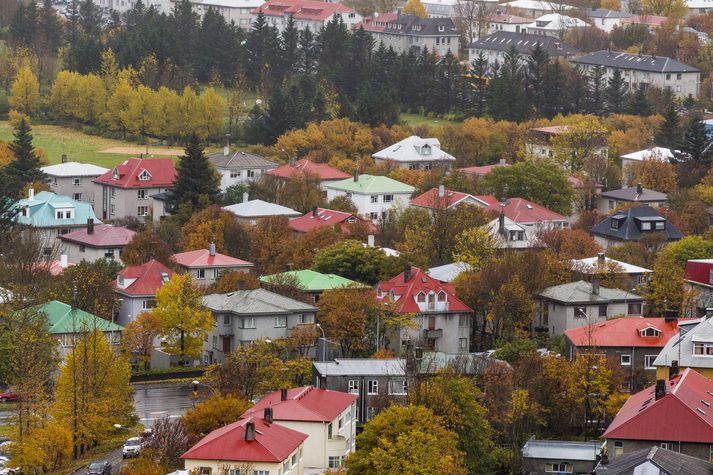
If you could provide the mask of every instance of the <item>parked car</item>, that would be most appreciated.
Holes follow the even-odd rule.
[[[142,442],[141,438],[137,437],[132,437],[127,440],[124,445],[122,451],[123,458],[137,457],[140,453],[142,448]]]
[[[7,391],[5,392],[0,392],[0,402],[10,402],[17,401],[18,397],[19,396],[15,393],[11,391]]]
[[[92,463],[89,467],[87,471],[87,475],[111,475],[111,465],[109,461],[103,460],[105,461],[99,461]]]

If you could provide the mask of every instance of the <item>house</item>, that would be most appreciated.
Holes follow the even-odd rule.
[[[604,50],[600,50],[572,60],[572,63],[580,68],[584,74],[588,74],[597,66],[604,70],[604,81],[608,81],[617,69],[621,71],[627,91],[633,92],[640,88],[646,89],[650,86],[669,91],[677,98],[681,99],[690,98],[697,98],[699,93],[700,70],[671,58],[663,56],[636,54]]]
[[[531,54],[533,49],[538,46],[546,51],[553,58],[569,59],[578,53],[577,49],[564,43],[559,39],[553,36],[519,32],[497,31],[468,45],[469,59],[472,63],[481,55],[488,60],[488,64],[492,66],[496,63],[500,65],[504,63],[506,55],[510,52],[513,45],[524,63]]]
[[[478,196],[465,193],[446,190],[442,184],[438,188],[433,188],[410,200],[410,206],[424,208],[433,213],[438,210],[452,209],[463,204],[481,207],[483,208],[499,202],[493,195]]]
[[[515,12],[524,16],[535,18],[549,13],[562,12],[569,10],[574,10],[576,7],[561,3],[555,3],[538,0],[515,0],[501,4],[500,7],[506,8],[508,12]]]
[[[552,336],[562,335],[566,330],[586,326],[605,321],[614,316],[641,316],[644,299],[639,295],[626,291],[601,287],[597,280],[591,282],[579,281],[548,287],[537,295],[538,305],[536,319],[536,325],[540,328],[548,330]]]
[[[317,303],[323,291],[351,286],[358,287],[367,287],[355,281],[333,274],[325,274],[309,269],[296,271],[290,271],[278,274],[269,275],[260,277],[260,281],[269,286],[273,281],[278,283],[282,282],[286,279],[293,280],[298,284],[300,289],[310,294],[313,303]]]
[[[150,214],[149,197],[154,194],[167,191],[172,187],[177,173],[172,159],[168,158],[147,159],[135,158],[130,158],[94,180],[100,189],[101,214],[103,220],[133,216],[144,219]]]
[[[141,312],[149,311],[156,306],[156,291],[173,277],[173,271],[153,258],[149,261],[139,266],[129,266],[117,273],[117,278],[113,284],[114,291],[120,299],[120,305],[116,317],[117,322],[124,327],[136,318]]]
[[[463,16],[464,12],[469,12],[474,11],[472,7],[468,5],[469,0],[423,0],[422,2],[429,18],[453,18]],[[499,2],[496,0],[478,0],[476,3],[478,9],[488,10]]]
[[[73,263],[69,263],[67,254],[62,254],[58,260],[49,260],[38,263],[38,265],[44,266],[52,276],[59,276],[69,267],[77,265]]]
[[[696,298],[697,315],[703,315],[707,309],[713,307],[713,259],[689,259],[686,264],[684,276],[688,288],[694,289],[697,293]]]
[[[158,223],[173,213],[173,206],[170,201],[173,192],[169,191],[162,192],[150,195],[150,205],[152,212],[153,223]]]
[[[464,272],[468,272],[470,269],[469,263],[461,262],[452,263],[434,267],[428,270],[428,274],[435,279],[444,282],[451,283],[459,275]]]
[[[223,192],[230,186],[259,180],[265,174],[270,170],[277,168],[278,164],[262,157],[258,155],[242,151],[231,152],[229,146],[225,146],[223,152],[210,155],[208,158],[219,173],[221,177],[220,182],[220,188]]]
[[[578,18],[560,14],[561,13],[550,13],[538,17],[532,22],[525,26],[527,34],[539,35],[543,36],[545,35],[554,36],[561,39],[567,31],[579,28],[585,28],[591,25]]]
[[[665,16],[651,15],[636,15],[629,18],[621,19],[621,26],[625,27],[628,25],[643,25],[647,27],[649,31],[653,33],[659,28],[663,26],[669,19],[669,18]]]
[[[688,17],[705,14],[713,10],[713,2],[710,0],[685,0],[685,3],[688,9]]]
[[[395,208],[405,209],[409,204],[411,195],[415,191],[414,187],[385,176],[363,175],[356,175],[352,178],[329,183],[325,185],[327,192],[327,200],[331,201],[338,196],[345,196],[351,199],[360,214],[374,221],[385,219],[388,213]]]
[[[98,189],[93,180],[107,172],[108,169],[91,164],[87,164],[76,162],[70,162],[66,161],[66,155],[62,155],[62,163],[43,167],[41,169],[47,176],[51,191],[58,195],[68,196],[77,201],[83,201],[91,204],[95,213],[100,213]]]
[[[603,435],[606,440],[608,458],[614,463],[621,456],[656,446],[704,460],[709,462],[713,443],[713,423],[710,406],[713,401],[713,382],[694,370],[688,368],[668,379],[657,379],[656,385],[647,388],[631,396],[624,404]]]
[[[679,368],[689,368],[693,369],[707,378],[713,380],[713,362],[710,357],[713,353],[713,322],[710,311],[706,316],[685,322],[681,322],[679,337],[669,340],[653,363],[656,368],[656,379],[666,379],[673,373],[677,372]]]
[[[530,249],[543,247],[537,234],[537,229],[519,224],[501,213],[498,217],[486,224],[485,228],[490,236],[494,237],[499,249]]]
[[[644,188],[639,182],[636,186],[607,191],[600,194],[598,198],[597,207],[602,214],[607,214],[623,206],[639,203],[656,208],[663,207],[667,205],[667,194],[653,190]]]
[[[622,180],[623,184],[627,186],[631,185],[634,179],[635,164],[640,163],[646,160],[669,161],[674,159],[674,155],[670,149],[661,147],[651,147],[651,148],[638,151],[627,154],[621,156]]]
[[[594,26],[608,33],[610,33],[615,26],[620,26],[623,20],[634,16],[630,13],[600,8],[585,8],[583,11],[590,23]]]
[[[73,230],[87,226],[88,221],[99,222],[90,203],[75,200],[70,197],[44,191],[35,194],[34,189],[30,188],[27,197],[16,202],[15,207],[18,211],[15,219],[19,224],[29,226],[37,230],[44,246],[43,255],[50,255],[57,236],[69,233]]]
[[[479,178],[485,176],[496,168],[499,167],[511,166],[505,159],[500,159],[498,163],[489,165],[481,166],[475,166],[460,168],[458,170],[468,175],[474,176]],[[471,57],[471,62],[473,59]]]
[[[411,170],[427,170],[436,169],[445,171],[449,171],[455,162],[456,158],[441,149],[440,141],[436,138],[423,138],[413,135],[377,152],[372,155],[376,164],[383,164],[385,163],[394,164],[401,168],[407,168]]]
[[[202,18],[208,10],[214,10],[222,16],[228,24],[234,23],[238,27],[244,30],[250,30],[253,20],[252,11],[264,3],[264,0],[189,0],[192,7],[193,12]],[[170,0],[169,2],[171,7],[169,11],[164,11],[168,16],[180,0]],[[160,0],[165,2],[168,0]]]
[[[522,449],[522,474],[543,475],[553,473],[574,473],[578,474],[591,473],[598,462],[604,443],[599,441],[590,441],[536,440],[533,435],[525,444]]]
[[[601,459],[594,472],[597,475],[620,475],[656,473],[675,473],[681,475],[713,475],[713,463],[686,455],[657,446],[643,449],[617,457],[615,461],[609,461],[608,457]]]
[[[279,34],[283,31],[291,16],[297,29],[302,30],[308,28],[315,33],[319,33],[324,26],[335,18],[341,20],[349,30],[362,20],[362,16],[353,9],[339,3],[330,3],[313,0],[268,0],[251,12],[254,21],[259,13],[263,14],[268,25],[276,28]]]
[[[586,326],[568,329],[564,332],[565,340],[565,354],[571,360],[575,360],[578,354],[592,352],[605,355],[609,361],[620,366],[625,380],[624,385],[621,389],[627,392],[640,390],[644,386],[654,381],[656,375],[654,361],[670,339],[679,333],[677,318],[655,318],[633,317],[630,318],[616,318]]]
[[[378,233],[378,228],[370,221],[351,213],[321,208],[314,208],[313,211],[302,216],[291,220],[288,226],[293,230],[299,233],[306,233],[311,231],[328,227],[338,229],[342,234],[349,235],[354,227],[364,226],[369,234],[374,235]]]
[[[297,177],[303,177],[306,175],[314,178],[323,186],[328,183],[350,178],[351,175],[327,164],[321,163],[316,163],[306,159],[302,159],[295,162],[286,164],[278,167],[267,172],[268,176],[283,180],[288,180]]]
[[[203,474],[234,474],[249,473],[257,475],[276,474],[281,473],[299,475],[304,474],[304,445],[309,436],[299,431],[282,426],[272,420],[271,408],[267,407],[259,413],[255,412],[228,425],[212,431],[181,456],[186,470],[190,473]]]
[[[303,214],[287,207],[257,199],[252,199],[228,206],[223,207],[224,210],[229,211],[235,215],[239,221],[245,222],[254,225],[261,219],[277,216],[284,216],[288,218],[296,218]]]
[[[216,282],[222,274],[233,272],[247,272],[255,266],[254,263],[235,258],[221,253],[216,252],[215,244],[211,243],[208,249],[202,249],[173,254],[170,259],[183,269],[185,269],[197,283],[203,286],[208,286]]]
[[[46,315],[47,321],[47,330],[50,335],[58,340],[60,357],[64,359],[72,351],[81,334],[96,330],[103,332],[111,345],[116,346],[120,343],[123,327],[103,318],[56,300],[33,307],[27,310]]]
[[[289,337],[292,329],[297,326],[316,323],[315,316],[318,309],[311,305],[262,289],[236,291],[223,294],[210,294],[203,297],[203,305],[213,313],[215,322],[212,334],[204,344],[203,360],[205,364],[225,361],[225,357],[238,346],[249,344],[256,340],[263,339],[275,340]]]
[[[532,228],[536,231],[543,229],[554,229],[566,227],[569,225],[565,217],[538,204],[522,198],[508,198],[503,204],[499,200],[491,201],[485,209],[498,214],[504,214],[506,218],[519,225]]]
[[[597,243],[606,249],[624,242],[638,241],[643,234],[660,233],[666,241],[676,241],[683,237],[682,233],[676,228],[654,208],[647,206],[638,206],[619,211],[608,217],[593,227],[591,231]]]
[[[460,34],[452,18],[443,17],[433,18],[421,18],[415,15],[398,13],[383,13],[373,17],[367,17],[355,28],[362,28],[373,36],[376,48],[382,43],[387,49],[391,48],[398,53],[407,52],[414,50],[418,52],[426,50],[435,52],[438,56],[444,56],[448,53],[458,57],[459,51]]]
[[[568,133],[568,126],[548,126],[544,127],[533,128],[529,130],[525,145],[527,154],[532,157],[545,159],[554,157],[555,151],[553,147],[553,139],[559,135]],[[608,152],[607,137],[603,133],[598,137],[594,137],[595,143],[591,151],[591,155],[599,155],[603,157],[608,157]]]
[[[95,225],[91,219],[87,224],[86,228],[80,229],[58,236],[62,243],[63,253],[67,255],[70,263],[78,263],[84,260],[91,262],[104,258],[115,260],[120,263],[123,250],[137,233],[124,227],[101,224]]]
[[[376,290],[377,299],[382,302],[393,303],[395,312],[402,314],[412,314],[412,320],[418,328],[399,328],[399,335],[395,335],[391,342],[396,354],[400,354],[407,341],[422,342],[422,346],[429,351],[440,351],[450,353],[467,353],[470,348],[470,333],[473,310],[456,297],[454,285],[438,281],[419,268],[407,266],[404,272],[389,280],[380,282]]]
[[[322,473],[327,469],[336,469],[342,467],[347,456],[355,450],[356,426],[356,403],[357,395],[307,386],[285,389],[267,394],[242,416],[263,411],[267,408],[271,408],[274,423],[309,435],[304,443],[303,460],[306,473]]]
[[[139,0],[96,0],[95,4],[103,9],[116,11],[120,13],[124,13],[134,8],[138,1]],[[159,12],[170,14],[172,10],[171,0],[142,0],[142,3],[146,9],[153,7]]]
[[[531,17],[525,17],[504,13],[497,9],[494,14],[490,14],[486,19],[487,23],[484,37],[500,31],[518,33],[525,32],[525,26],[533,21]],[[471,54],[470,61],[474,59]]]
[[[647,284],[652,271],[648,269],[621,261],[606,257],[604,253],[599,253],[594,257],[572,260],[571,263],[573,274],[577,280],[581,279],[590,281],[599,274],[622,274],[628,276],[628,288],[635,288],[638,286]]]

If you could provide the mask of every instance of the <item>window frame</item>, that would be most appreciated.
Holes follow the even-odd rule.
[[[632,355],[627,353],[620,355],[620,365],[623,366],[631,366],[632,364]]]
[[[379,393],[379,381],[377,380],[372,379],[367,381],[367,395],[378,395]]]
[[[653,364],[658,355],[645,355],[644,358],[644,369],[647,370],[652,370],[656,368]]]

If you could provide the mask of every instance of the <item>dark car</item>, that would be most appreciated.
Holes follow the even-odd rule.
[[[12,402],[17,401],[18,397],[16,393],[9,391],[5,392],[0,392],[0,402]]]
[[[87,475],[111,475],[111,464],[107,461],[99,461],[92,463],[89,467],[87,471]]]

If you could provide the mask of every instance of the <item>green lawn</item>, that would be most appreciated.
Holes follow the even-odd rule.
[[[401,113],[400,116],[401,120],[407,124],[412,126],[424,124],[432,126],[451,125],[459,125],[462,123],[455,121],[447,120],[440,118],[435,118],[424,116],[418,114],[406,113]]]

